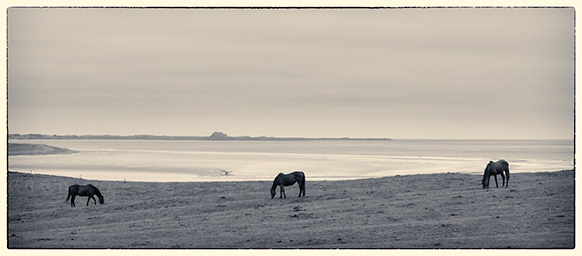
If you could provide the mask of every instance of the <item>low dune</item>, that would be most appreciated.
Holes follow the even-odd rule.
[[[298,186],[286,187],[287,199],[269,199],[270,182],[259,181],[244,182],[157,183],[85,180],[64,177],[9,172],[8,177],[8,247],[12,249],[25,248],[183,248],[192,249],[215,248],[243,249],[248,248],[373,248],[381,249],[404,248],[573,248],[575,226],[574,171],[512,174],[509,188],[496,188],[492,177],[491,189],[482,189],[479,175],[453,173],[388,177],[384,178],[342,181],[310,181],[307,173],[306,198],[297,198]],[[89,183],[99,187],[105,198],[105,204],[86,204],[86,197],[77,197],[75,209],[65,202],[68,185]]]
[[[8,143],[8,155],[12,156],[15,155],[39,155],[62,154],[68,154],[79,153],[76,151],[65,148],[56,147],[42,144],[38,144],[16,143]]]

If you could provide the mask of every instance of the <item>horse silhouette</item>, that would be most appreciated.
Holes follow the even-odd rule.
[[[66,201],[68,201],[70,197],[71,201],[71,207],[75,207],[75,197],[78,196],[87,196],[88,198],[86,206],[88,206],[89,203],[91,199],[93,199],[96,206],[96,200],[94,197],[96,194],[99,199],[100,204],[104,204],[104,198],[99,190],[94,186],[90,184],[84,186],[80,185],[73,185],[69,187],[68,191],[68,195]]]
[[[299,197],[305,196],[305,176],[303,172],[298,172],[287,174],[279,173],[274,180],[271,190],[271,198],[274,198],[276,194],[276,189],[278,185],[280,188],[280,198],[287,198],[284,190],[284,186],[291,186],[297,182],[300,189],[299,193]]]
[[[496,162],[490,161],[486,166],[482,182],[483,186],[483,189],[487,189],[489,188],[489,184],[490,176],[494,176],[496,185],[496,187],[498,187],[497,176],[497,174],[500,174],[503,180],[502,187],[508,187],[509,178],[510,178],[509,170],[509,166],[508,162],[502,159]],[[507,176],[507,182],[506,182],[504,173],[504,171]]]

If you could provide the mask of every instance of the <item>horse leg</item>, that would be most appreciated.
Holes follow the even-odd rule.
[[[283,186],[279,186],[279,199],[283,198]]]
[[[91,197],[94,201],[95,206],[96,204],[96,200],[93,194]]]
[[[502,187],[505,187],[505,176],[502,171],[500,174],[502,178]]]
[[[87,202],[86,206],[88,206],[89,202],[90,202],[91,196],[89,196]]]
[[[509,170],[507,170],[506,173],[507,179],[506,183],[506,187],[508,187],[509,180],[510,174],[509,175]]]
[[[302,183],[300,182],[298,182],[299,190],[299,196],[297,197],[301,197],[303,191],[302,190]]]
[[[496,188],[498,188],[498,186],[497,175],[493,175],[496,183]]]
[[[280,198],[286,198],[285,189],[284,191],[284,187],[282,184],[280,187]]]
[[[75,207],[75,203],[74,203],[76,195],[75,197],[74,193],[71,197],[71,207]]]

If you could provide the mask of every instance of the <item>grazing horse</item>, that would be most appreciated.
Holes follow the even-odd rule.
[[[96,194],[99,199],[100,204],[104,204],[104,198],[99,190],[94,186],[90,184],[89,184],[85,186],[77,185],[73,185],[69,187],[68,191],[68,195],[66,201],[68,201],[70,197],[71,201],[71,207],[75,207],[75,203],[74,203],[76,195],[81,196],[87,196],[88,198],[86,206],[88,206],[90,199],[93,199],[96,206],[96,201],[94,197]]]
[[[284,186],[291,186],[297,182],[300,188],[299,197],[305,196],[305,176],[303,172],[294,172],[289,174],[284,174],[282,173],[278,174],[274,180],[271,190],[271,198],[274,198],[276,194],[276,189],[278,185],[280,188],[280,198],[287,197],[284,190]]]
[[[496,185],[496,187],[498,187],[497,176],[495,175],[500,174],[503,180],[502,187],[508,187],[509,177],[510,179],[509,169],[509,165],[507,161],[503,160],[500,160],[496,162],[490,161],[486,167],[485,170],[482,182],[483,186],[483,189],[487,189],[489,188],[489,184],[490,176],[494,176]],[[506,183],[505,178],[504,171],[507,176],[507,181]]]

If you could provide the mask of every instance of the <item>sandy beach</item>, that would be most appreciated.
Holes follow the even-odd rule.
[[[310,181],[307,173],[306,198],[297,198],[298,186],[286,187],[287,199],[270,199],[269,192],[271,182],[261,181],[233,182],[156,183],[86,180],[55,176],[9,172],[8,177],[8,245],[9,249],[28,248],[177,248],[197,249],[220,248],[236,249],[255,248],[402,248],[415,249],[438,248],[573,248],[575,226],[574,171],[512,174],[509,188],[493,188],[485,190],[480,187],[481,176],[457,173],[399,176],[373,179],[338,181]],[[105,204],[86,204],[86,197],[77,197],[75,209],[65,202],[68,185],[89,183],[99,187],[105,198]]]

